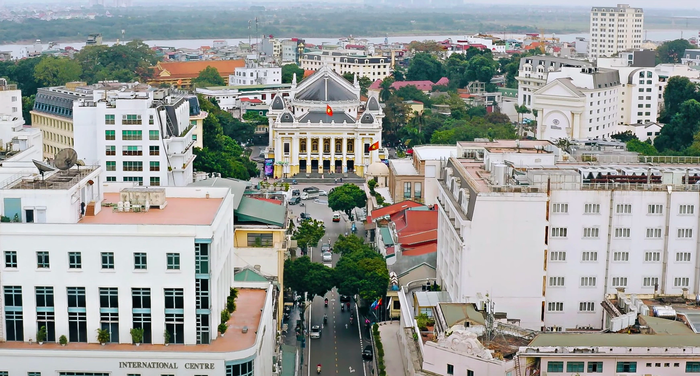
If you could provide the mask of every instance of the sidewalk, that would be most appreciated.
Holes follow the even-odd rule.
[[[399,320],[394,322],[378,326],[384,350],[384,360],[387,376],[406,376],[405,367],[403,363],[403,357],[401,353],[399,342],[398,332],[401,328]]]

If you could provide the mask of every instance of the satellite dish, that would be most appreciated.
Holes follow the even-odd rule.
[[[78,160],[76,163],[76,165],[81,166],[85,166],[85,162],[82,160]]]
[[[60,151],[55,155],[54,162],[55,167],[61,170],[68,170],[78,162],[77,156],[77,152],[71,148],[67,148]]]
[[[53,171],[55,170],[55,168],[44,162],[35,160],[32,160],[32,161],[39,171],[41,175],[43,180],[45,171],[46,172]]]

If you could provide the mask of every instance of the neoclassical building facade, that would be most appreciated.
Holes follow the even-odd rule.
[[[373,150],[372,145],[376,143],[381,147],[382,125],[383,113],[376,98],[371,96],[365,104],[360,100],[360,87],[356,77],[354,83],[349,82],[325,65],[314,74],[297,85],[296,76],[293,81],[289,97],[285,98],[278,94],[273,100],[267,115],[269,119],[269,145],[267,153],[268,160],[273,159],[275,177],[290,177],[300,173],[354,173],[362,177],[368,166],[381,160],[380,150]]]

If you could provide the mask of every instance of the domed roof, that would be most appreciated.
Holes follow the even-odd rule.
[[[367,175],[374,176],[388,176],[389,174],[389,169],[387,165],[385,163],[381,162],[374,162],[369,166],[367,171]]]
[[[271,107],[272,110],[282,110],[285,108],[284,103],[281,96],[279,94],[274,97]]]
[[[380,107],[376,97],[370,97],[368,101],[367,102],[367,110],[370,111],[379,111],[380,109]]]

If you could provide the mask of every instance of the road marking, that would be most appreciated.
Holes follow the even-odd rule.
[[[349,367],[349,372],[352,373],[356,372],[356,370],[351,367]]]

